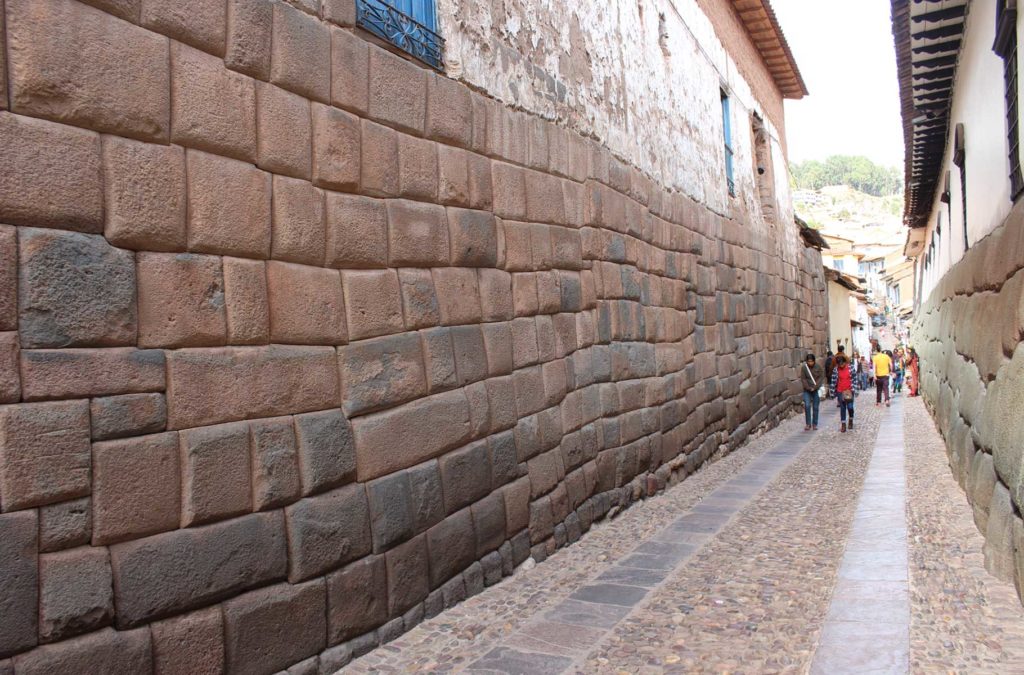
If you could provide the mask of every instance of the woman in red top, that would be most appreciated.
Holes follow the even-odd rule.
[[[837,355],[830,383],[831,394],[837,399],[840,408],[841,422],[840,431],[845,433],[848,427],[852,431],[854,420],[854,399],[855,393],[853,385],[853,370],[845,354],[841,353]],[[847,415],[849,419],[849,425],[847,425]]]

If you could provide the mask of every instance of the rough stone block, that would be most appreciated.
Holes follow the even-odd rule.
[[[0,492],[3,510],[7,511],[52,503],[87,495],[90,489],[90,463],[88,401],[66,401],[58,402],[24,404],[0,407]]]
[[[84,632],[88,632],[111,623],[114,613],[111,570],[107,548],[84,547],[61,552],[44,554],[39,557],[39,581],[40,585],[39,606],[39,630],[41,642],[55,642]]]
[[[0,586],[0,605],[3,609],[3,619],[0,623],[0,654],[7,655],[27,649],[37,644],[39,575],[38,570],[38,518],[35,510],[0,515],[0,539],[5,543],[0,548],[0,576],[4,581]]]
[[[0,403],[17,403],[21,398],[21,379],[19,371],[19,353],[18,334],[12,331],[0,333]]]
[[[511,533],[520,531],[529,526],[531,516],[530,507],[530,482],[528,477],[523,477],[506,486],[503,491],[507,521],[507,531]]]
[[[312,163],[312,130],[310,104],[307,99],[270,84],[259,82],[257,86],[257,163],[261,168],[274,173],[306,179],[310,179]]]
[[[446,513],[450,514],[481,499],[490,492],[491,469],[487,442],[480,441],[445,455],[439,459]]]
[[[342,273],[350,339],[357,340],[401,332],[404,327],[401,303],[401,294],[398,274],[393,270],[374,270],[372,271],[346,271]]]
[[[514,384],[512,376],[492,378],[485,382],[491,415],[491,428],[493,432],[512,428],[518,420],[518,414],[516,409]]]
[[[551,175],[535,171],[527,171],[525,176],[526,190],[526,216],[530,221],[558,224],[565,224],[564,198],[560,180]]]
[[[225,658],[225,672],[248,673],[270,675],[323,650],[327,644],[326,584],[322,578],[308,583],[298,585],[280,584],[250,592],[225,602],[223,606]]]
[[[246,513],[252,510],[250,481],[251,473],[248,423],[238,422],[188,430],[180,432],[182,485],[181,523],[183,528]]]
[[[356,343],[339,349],[339,358],[343,397],[343,409],[347,415],[352,416],[406,402],[425,395],[426,384],[419,336],[413,332]]]
[[[90,405],[92,440],[107,440],[131,436],[135,436],[163,431],[166,425],[166,402],[163,394],[153,393],[142,393],[93,398]],[[161,353],[161,367],[163,362],[163,354]]]
[[[402,58],[375,46],[370,46],[369,65],[369,102],[368,109],[370,117],[388,124],[408,133],[423,135],[426,115],[426,91],[427,71]]]
[[[427,90],[426,135],[438,141],[464,148],[471,146],[473,130],[473,108],[470,91],[465,85],[441,75],[431,74],[427,81]]]
[[[102,131],[144,139],[166,140],[170,122],[168,40],[94,8],[63,0],[9,0],[7,6],[7,39],[12,111]],[[126,91],[125,82],[132,82],[131,91]]]
[[[39,552],[51,552],[88,544],[92,535],[92,511],[90,498],[86,497],[80,499],[49,505],[39,509]]]
[[[152,666],[152,656],[149,630],[144,628],[130,631],[117,631],[108,628],[86,635],[51,645],[46,645],[15,658],[15,667],[18,674],[25,673],[29,675],[50,675],[54,673],[140,673],[149,672]]]
[[[331,76],[331,39],[329,27],[318,19],[284,3],[277,3],[274,7],[270,81],[307,98],[325,103],[330,102]]]
[[[226,340],[226,316],[221,258],[214,256],[187,254],[147,253],[137,253],[138,298],[139,308],[139,345],[144,347],[222,346]]]
[[[471,510],[466,508],[451,515],[428,530],[426,535],[430,561],[430,576],[431,588],[436,588],[469,566],[475,559],[476,538]]]
[[[513,431],[509,430],[490,437],[487,442],[489,450],[489,460],[491,471],[491,489],[495,490],[519,477],[518,458]]]
[[[228,343],[233,344],[265,344],[269,342],[269,328],[270,322],[265,263],[261,261],[224,257],[222,261],[223,270]]]
[[[340,404],[336,352],[330,347],[295,347],[274,345],[267,347],[207,348],[176,350],[168,354],[168,427],[174,430],[243,419],[265,417],[331,408]]]
[[[93,447],[93,545],[101,545],[173,529],[178,526],[181,497],[178,440],[176,433],[165,433],[143,437],[95,443]]]
[[[15,225],[39,226],[98,233],[103,231],[103,191],[101,177],[100,136],[96,133],[0,111],[0,135],[4,140],[4,161],[0,163],[0,211],[5,222]]]
[[[1010,493],[1002,483],[996,483],[992,496],[985,536],[984,551],[985,569],[994,576],[1004,581],[1013,581],[1015,568],[1014,564],[1012,538],[1013,514],[1013,506],[1011,502]]]
[[[308,495],[340,485],[353,479],[355,468],[354,445],[351,425],[339,409],[294,416],[294,420],[298,447],[299,472],[302,484],[302,494]]]
[[[386,267],[388,263],[387,210],[383,201],[366,197],[328,193],[326,201],[327,220],[326,263],[329,267],[341,268]]]
[[[223,621],[220,607],[213,607],[158,622],[152,624],[153,671],[162,675],[214,675],[223,672],[224,661]]]
[[[364,115],[368,112],[369,80],[369,47],[367,42],[349,31],[332,28],[331,33],[332,44],[331,99],[333,105]],[[324,5],[325,18],[329,16],[329,7],[344,4],[351,8],[351,21],[345,21],[346,25],[354,24],[354,0],[328,0]]]
[[[270,334],[272,342],[298,344],[344,344],[348,338],[344,300],[340,274],[335,270],[275,261],[267,263],[267,281],[270,312]]]
[[[374,552],[383,552],[414,534],[414,522],[412,508],[411,488],[408,472],[402,471],[366,483],[366,488],[369,501]]]
[[[359,481],[370,480],[438,456],[450,449],[462,445],[470,438],[469,404],[463,391],[454,391],[423,398],[394,409],[358,418],[354,423]],[[436,424],[437,419],[445,419],[445,425]]]
[[[497,490],[472,506],[472,511],[476,541],[476,557],[480,558],[497,549],[506,540],[506,519],[504,494]]]
[[[101,349],[21,350],[21,361],[23,396],[26,400],[96,396],[119,393],[137,393],[162,390],[165,386],[164,365],[164,352],[157,350],[139,350],[128,348]]]
[[[491,167],[492,189],[494,214],[501,218],[521,220],[526,217],[526,182],[523,168],[500,162],[494,162]]]
[[[185,249],[187,241],[186,226],[186,198],[185,153],[181,147],[142,143],[114,136],[104,136],[102,142],[103,170],[106,212],[105,236],[113,245],[134,250],[163,251],[180,251]]]
[[[464,150],[446,145],[438,144],[438,199],[442,204],[466,207],[470,202],[470,182],[468,153]]]
[[[398,138],[399,192],[402,197],[432,202],[437,200],[438,186],[437,143],[404,134],[400,134]]]
[[[483,379],[488,375],[487,360],[484,338],[480,325],[467,325],[450,328],[455,359],[457,380],[460,387]]]
[[[257,115],[255,81],[243,75],[226,69],[222,60],[178,43],[171,43],[171,139],[174,143],[251,162],[257,158]]]
[[[512,277],[509,273],[496,269],[479,269],[479,283],[481,299],[482,317],[483,321],[507,321],[512,319],[515,315],[512,286]]]
[[[427,535],[421,535],[388,551],[385,556],[387,573],[389,616],[400,615],[426,598],[430,589],[429,564],[430,560],[427,544]]]
[[[18,300],[17,293],[18,261],[17,232],[14,226],[0,225],[0,331],[16,331],[18,327]],[[13,341],[17,344],[17,335]]]
[[[270,73],[272,25],[273,21],[273,0],[227,0],[227,42],[224,63],[229,68],[262,80],[268,79]]]
[[[285,509],[288,532],[289,566],[288,579],[293,583],[321,575],[370,553],[372,547],[368,501],[363,485],[349,485],[321,495],[305,498]]]
[[[289,417],[282,417],[255,421],[250,424],[250,440],[252,475],[252,501],[254,510],[265,510],[285,505],[294,501],[298,498],[301,489],[293,418]]]
[[[442,494],[442,486],[439,468],[437,460],[431,460],[407,470],[408,477],[410,506],[413,520],[413,531],[418,534],[443,519],[445,512]]]
[[[408,266],[417,267],[444,266],[449,264],[449,240],[445,209],[436,205],[410,201],[396,200],[387,203],[388,218],[390,265],[395,266]]]
[[[406,329],[411,330],[437,325],[440,320],[439,307],[430,271],[421,269],[408,268],[398,270],[402,300],[403,311]]]
[[[130,252],[112,247],[100,236],[50,230],[23,228],[19,230],[19,298],[21,347],[26,348],[85,346],[113,346],[134,344],[136,335],[135,276],[133,257]]]
[[[449,207],[447,216],[451,246],[451,261],[453,265],[467,267],[493,267],[497,265],[498,257],[498,243],[496,222],[494,216],[487,212]]]
[[[359,118],[337,109],[314,103],[313,111],[313,180],[316,185],[334,190],[353,191],[359,189],[361,169],[360,165],[361,143]]]
[[[437,294],[442,325],[452,325],[480,323],[482,314],[478,278],[475,270],[467,268],[446,267],[432,269],[434,286]]]
[[[484,156],[470,153],[468,159],[469,192],[470,196],[469,205],[473,209],[491,210],[493,205],[493,190],[491,168],[491,160]]]
[[[189,247],[191,251],[264,259],[269,258],[271,247],[271,199],[272,191],[270,175],[247,163],[190,150],[187,155],[189,208]]]
[[[272,257],[277,260],[316,266],[323,265],[325,244],[324,194],[306,181],[282,176],[273,176],[273,189]]]
[[[436,328],[421,332],[425,372],[427,379],[428,392],[433,393],[457,387],[456,365],[451,336],[451,330],[447,328]]]
[[[223,0],[143,0],[141,10],[141,25],[152,30],[221,57],[225,54],[226,30],[227,19]]]
[[[327,576],[327,644],[336,645],[372,630],[386,621],[388,614],[388,593],[387,572],[384,556],[369,556]]]
[[[281,511],[253,515],[200,527],[178,530],[115,545],[110,549],[118,627],[134,626],[205,605],[285,577],[287,566],[285,527]]]
[[[397,196],[400,191],[398,149],[398,133],[393,129],[362,119],[361,126],[361,186],[364,193],[376,196]]]

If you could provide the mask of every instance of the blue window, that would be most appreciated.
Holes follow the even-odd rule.
[[[437,20],[434,0],[356,0],[358,26],[391,43],[412,56],[437,69],[441,69],[443,65],[443,39],[437,34]]]
[[[723,121],[724,145],[726,174],[729,196],[735,196],[735,189],[733,165],[733,152],[731,132],[731,124],[730,101],[728,94],[723,88],[720,92],[721,96],[721,101]]]

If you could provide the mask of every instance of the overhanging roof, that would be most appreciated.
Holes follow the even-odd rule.
[[[806,86],[769,0],[732,0],[733,5],[784,98],[799,99],[808,94]]]
[[[830,248],[825,239],[818,230],[812,228],[803,220],[798,216],[794,216],[794,220],[800,229],[800,234],[804,241],[806,246],[815,248],[819,250]]]
[[[910,227],[926,226],[935,196],[949,131],[949,115],[956,69],[965,25],[968,0],[891,0],[891,15],[897,62],[905,147],[905,190],[904,223]]]

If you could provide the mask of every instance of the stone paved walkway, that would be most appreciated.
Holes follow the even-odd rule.
[[[974,529],[968,504],[949,472],[942,444],[919,399],[898,399],[892,408],[878,408],[865,395],[859,398],[856,431],[839,434],[836,410],[825,401],[820,432],[803,432],[802,417],[792,419],[662,494],[635,506],[531,570],[529,564],[512,577],[352,663],[344,672],[629,673],[908,672],[1024,672],[1024,617],[1012,588],[986,575],[981,558],[981,537]]]

